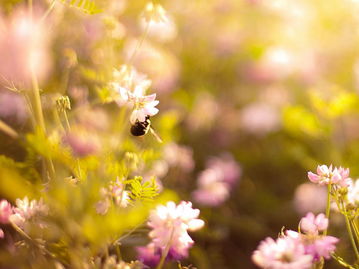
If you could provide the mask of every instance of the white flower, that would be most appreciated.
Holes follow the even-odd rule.
[[[181,257],[187,256],[188,249],[192,246],[194,242],[188,234],[188,231],[194,231],[203,228],[204,222],[198,218],[200,211],[192,208],[192,203],[182,201],[178,206],[173,202],[168,202],[166,206],[160,205],[155,210],[151,212],[150,219],[148,224],[153,230],[148,234],[152,239],[155,246],[161,249],[166,248],[169,244],[171,252],[175,253]]]
[[[356,206],[359,206],[359,180],[357,180],[353,182],[352,181],[348,188],[348,195],[347,193],[348,202]]]
[[[144,96],[137,96],[132,98],[133,103],[134,101],[134,106],[135,108],[132,113],[130,119],[130,121],[133,125],[137,120],[141,122],[145,121],[147,116],[152,116],[157,114],[159,110],[155,107],[160,102],[157,100],[155,100],[156,96],[156,94],[150,94],[152,95]]]

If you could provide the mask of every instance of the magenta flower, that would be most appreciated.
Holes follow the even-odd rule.
[[[300,241],[288,236],[286,237],[280,237],[275,241],[269,237],[261,242],[257,249],[253,252],[252,258],[253,262],[258,266],[262,268],[271,269],[307,269],[311,268],[312,264],[313,257],[305,252],[305,247]]]
[[[194,231],[203,228],[204,222],[198,218],[200,211],[192,208],[192,203],[182,201],[178,206],[173,202],[168,202],[166,206],[162,205],[157,206],[157,208],[151,212],[148,224],[153,230],[148,234],[152,239],[153,246],[157,249],[158,248],[161,252],[169,246],[170,251],[168,257],[176,257],[176,259],[180,259],[188,255],[188,249],[192,246],[194,242],[187,232],[190,231]]]
[[[342,187],[348,187],[350,183],[349,172],[349,168],[345,169],[341,167],[337,168],[335,166],[334,170],[331,164],[329,167],[325,165],[322,165],[317,167],[317,174],[310,172],[308,172],[308,176],[309,180],[320,185],[335,184],[337,184]]]
[[[156,248],[154,244],[152,243],[151,243],[144,247],[139,247],[136,249],[138,254],[138,260],[139,260],[144,264],[152,268],[156,267],[160,260],[161,256],[161,250],[160,248]]]
[[[13,210],[11,204],[6,200],[1,200],[0,205],[0,223],[1,223],[5,224],[9,222],[9,219],[12,214],[13,214]]]
[[[320,214],[315,217],[313,213],[309,212],[305,217],[301,219],[300,224],[301,230],[309,234],[317,234],[321,231],[327,230],[328,226],[328,220],[325,216],[324,214]]]

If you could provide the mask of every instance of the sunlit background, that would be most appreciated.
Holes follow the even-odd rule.
[[[134,207],[126,213],[110,212],[103,218],[93,207],[101,197],[99,189],[120,175],[141,176],[147,180],[154,176],[162,193],[159,200],[192,201],[194,208],[199,208],[205,224],[203,229],[191,235],[195,243],[182,265],[192,265],[200,269],[213,268],[255,268],[250,256],[260,241],[268,236],[276,237],[282,228],[297,229],[299,219],[310,211],[317,213],[326,211],[326,189],[313,184],[307,179],[307,171],[314,170],[318,164],[324,164],[349,167],[353,179],[359,171],[359,0],[191,0],[158,0],[166,11],[167,21],[153,22],[148,26],[142,14],[147,0],[95,0],[96,9],[92,15],[63,1],[32,0],[33,21],[27,14],[28,1],[4,0],[0,2],[0,119],[20,134],[20,140],[1,132],[0,139],[1,164],[0,171],[0,196],[14,203],[16,198],[45,196],[44,200],[54,208],[51,230],[31,231],[48,239],[50,249],[62,259],[85,269],[82,257],[92,257],[102,251],[105,241],[115,233],[121,234],[137,225],[143,227],[121,243],[122,255],[129,261],[136,259],[135,247],[146,245],[147,206]],[[151,118],[151,125],[163,143],[149,132],[143,138],[130,135],[130,110],[112,95],[113,69],[120,70],[124,64],[133,66],[153,82],[148,92],[157,94],[159,113]],[[11,268],[25,268],[29,258],[35,268],[50,268],[47,260],[31,256],[26,248],[15,250],[15,232],[5,225],[5,237],[1,242],[0,262]],[[344,221],[334,213],[329,231],[342,239],[337,251],[348,260],[352,259],[348,238],[343,231]],[[39,86],[47,133],[33,131],[38,121],[35,107],[31,107],[34,76]],[[44,182],[43,161],[38,155],[52,158],[55,163],[56,179],[48,185]],[[64,116],[56,101],[62,96],[68,96],[72,107]],[[72,185],[76,178],[86,179],[86,184]],[[338,268],[336,261],[329,261],[325,268]],[[178,268],[175,262],[166,268]],[[50,13],[43,17],[51,4]],[[61,257],[65,249],[70,252]]]

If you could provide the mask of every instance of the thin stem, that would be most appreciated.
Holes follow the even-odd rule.
[[[356,242],[359,243],[359,231],[356,223],[355,220],[351,220],[350,222],[353,228],[355,236]]]
[[[33,106],[36,120],[38,125],[40,129],[43,133],[46,133],[45,125],[44,120],[42,109],[42,107],[40,93],[38,82],[35,74],[33,70],[31,70],[32,80],[33,88],[32,86],[33,92],[33,101],[34,105]]]
[[[53,0],[52,2],[42,17],[41,16],[40,23],[41,23],[45,20],[50,13],[54,7],[56,3],[56,0]]]
[[[326,218],[329,219],[330,215],[331,199],[331,193],[332,185],[330,182],[328,185],[327,193],[328,191],[327,195],[327,199],[326,212]],[[325,235],[323,236],[327,235],[327,230],[326,228],[323,234]]]
[[[171,233],[170,238],[166,246],[166,247],[162,253],[160,262],[159,263],[157,267],[155,268],[158,269],[162,269],[164,263],[169,251],[171,244],[174,232],[174,227],[172,227],[172,229]]]
[[[63,111],[63,112],[66,124],[67,130],[67,131],[71,131],[71,127],[70,124],[66,110],[65,108]],[[79,159],[77,158],[76,157],[76,161],[78,172],[78,176],[81,180],[82,176],[82,172]]]
[[[36,123],[39,128],[41,132],[41,133],[46,134],[45,122],[44,119],[41,101],[40,92],[40,91],[37,78],[33,68],[31,68],[31,73],[33,88],[32,86],[33,94],[33,106],[32,106],[34,110]],[[55,174],[55,171],[53,163],[51,158],[46,158],[45,161],[45,165],[46,169],[49,174],[49,179],[54,178]]]
[[[151,22],[148,22],[144,31],[140,40],[137,44],[131,56],[128,61],[129,66],[130,65],[134,59],[136,55],[143,43],[146,38],[149,31],[150,23]]]
[[[354,238],[350,223],[345,207],[343,207],[344,209],[344,214],[346,225],[350,239],[352,245],[356,256],[356,259],[359,260],[359,254]]]
[[[0,121],[0,130],[4,132],[6,134],[15,139],[18,138],[19,135],[18,134],[14,129],[1,120]]]

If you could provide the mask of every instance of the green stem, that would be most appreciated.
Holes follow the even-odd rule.
[[[36,75],[33,69],[31,67],[31,73],[33,88],[32,86],[33,94],[33,105],[32,105],[34,112],[37,126],[34,128],[38,127],[41,133],[46,134],[45,122],[44,119],[41,101],[39,85],[38,86],[38,81],[36,77]],[[55,171],[53,163],[51,158],[46,158],[45,161],[45,165],[46,169],[49,174],[50,175],[48,175],[50,179],[55,177]]]
[[[345,206],[344,207],[344,214],[346,225],[350,239],[351,243],[355,253],[356,259],[359,260],[359,254],[354,238],[350,223]]]
[[[157,267],[155,268],[158,269],[162,269],[164,263],[169,251],[171,245],[174,232],[174,228],[172,226],[172,230],[171,233],[170,238],[166,246],[166,247],[162,253],[160,262],[159,263]]]
[[[330,182],[328,185],[327,193],[328,191],[327,195],[327,199],[326,212],[326,217],[329,221],[330,214],[331,200],[331,193],[332,185]],[[323,234],[325,235],[323,236],[327,235],[327,230],[326,228]]]
[[[6,134],[15,139],[18,138],[19,135],[18,134],[14,129],[7,124],[1,120],[0,121],[0,130],[4,132]]]
[[[355,220],[351,220],[350,222],[352,227],[353,227],[354,232],[355,236],[356,242],[359,243],[359,232],[356,222],[355,224]]]
[[[71,131],[71,127],[70,124],[66,110],[66,108],[63,112],[66,124],[67,130],[70,131]],[[79,159],[77,158],[76,157],[76,162],[78,171],[78,175],[79,179],[82,179],[82,172]]]

